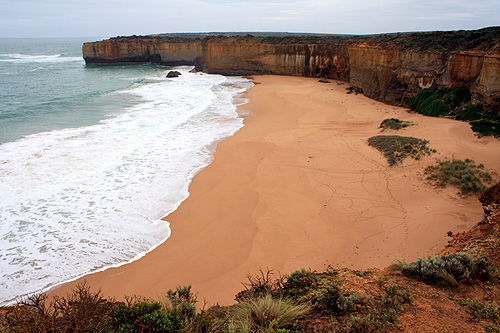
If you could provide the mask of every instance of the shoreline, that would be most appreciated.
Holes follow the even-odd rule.
[[[165,218],[170,224],[171,234],[168,239],[136,261],[87,275],[51,290],[51,295],[64,295],[85,279],[91,288],[101,288],[103,295],[118,299],[135,294],[160,299],[168,289],[191,284],[199,296],[200,302],[230,304],[248,275],[267,268],[286,274],[301,268],[323,270],[329,266],[359,269],[388,266],[396,259],[412,260],[437,253],[446,243],[446,231],[465,231],[480,220],[482,213],[479,202],[474,198],[461,199],[454,189],[437,189],[423,181],[423,168],[438,158],[471,158],[499,172],[498,157],[493,153],[500,151],[500,143],[490,138],[476,139],[466,123],[440,118],[431,118],[409,113],[402,108],[386,105],[361,95],[347,95],[343,85],[318,83],[316,78],[265,76],[257,76],[253,79],[262,83],[254,86],[246,93],[251,102],[238,107],[238,113],[247,109],[253,113],[251,117],[243,117],[245,126],[232,136],[218,143],[213,162],[193,177],[189,190],[190,195],[177,209]],[[439,152],[420,161],[406,160],[402,166],[389,168],[382,154],[366,143],[368,137],[381,134],[378,126],[383,119],[392,117],[413,121],[419,124],[397,132],[398,135],[413,136],[428,140]]]

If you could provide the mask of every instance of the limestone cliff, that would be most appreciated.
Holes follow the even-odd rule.
[[[83,45],[83,55],[87,64],[108,64],[151,63],[167,65],[194,65],[203,72],[231,75],[269,74],[308,76],[345,80],[368,97],[391,103],[401,98],[415,96],[420,89],[431,87],[451,87],[464,86],[469,87],[475,99],[480,102],[498,104],[500,99],[500,27],[472,31],[394,34],[366,36],[299,36],[295,37],[211,36],[183,38],[163,36],[119,37]]]

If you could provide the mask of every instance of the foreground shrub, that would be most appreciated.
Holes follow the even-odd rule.
[[[465,161],[456,159],[451,159],[453,160],[438,161],[436,165],[429,166],[425,169],[425,173],[429,175],[427,178],[435,183],[436,186],[443,187],[450,184],[458,187],[462,195],[466,195],[474,193],[479,194],[483,193],[487,188],[482,181],[491,181],[492,179],[491,175],[487,172],[483,171],[484,167],[482,164],[476,165],[473,160],[467,159]]]
[[[405,137],[392,135],[390,136],[375,136],[368,139],[369,145],[381,151],[387,159],[390,165],[392,166],[402,162],[407,157],[411,157],[418,160],[425,155],[436,151],[430,149],[427,145],[429,141],[411,137]]]
[[[196,318],[196,309],[195,305],[197,301],[195,296],[191,292],[191,286],[179,287],[174,291],[170,289],[167,293],[167,303],[163,305],[155,301],[142,300],[131,304],[120,304],[113,309],[109,314],[113,328],[117,329],[121,332],[178,332],[188,325]]]
[[[406,264],[402,264],[402,273],[409,277],[416,277],[428,282],[442,284],[451,286],[455,286],[462,280],[479,279],[486,280],[490,279],[495,269],[491,266],[487,257],[472,258],[468,253],[451,253],[447,255],[440,256],[438,255],[432,258],[425,259],[419,258],[414,262]]]
[[[228,326],[230,332],[279,332],[287,332],[282,329],[292,328],[296,322],[310,311],[310,307],[305,304],[294,304],[291,300],[284,298],[274,299],[270,294],[253,300],[249,300],[236,306],[231,313],[232,318]]]
[[[486,330],[492,332],[500,332],[500,308],[497,304],[493,303],[486,302],[482,302],[475,299],[466,299],[457,301],[463,306],[465,306],[472,316],[476,318],[485,319],[489,319],[494,322],[486,325]]]
[[[325,312],[341,313],[355,310],[357,305],[361,305],[365,303],[366,299],[366,295],[359,295],[353,292],[347,291],[340,287],[336,281],[328,281],[310,292],[308,298],[315,308]]]
[[[363,317],[355,316],[347,323],[348,332],[378,332],[387,331],[395,326],[399,313],[405,310],[405,307],[413,302],[413,298],[408,293],[396,284],[390,284],[384,287],[386,294],[379,299],[372,301],[371,306],[371,312],[367,315]],[[385,282],[381,284],[384,286]]]
[[[46,294],[34,294],[19,302],[17,306],[12,307],[12,311],[5,316],[3,326],[5,326],[7,332],[97,332],[109,330],[110,326],[108,314],[115,305],[115,303],[102,297],[100,291],[92,292],[85,284],[77,285],[76,290],[64,297],[56,297],[49,303]]]
[[[318,275],[314,272],[303,269],[292,272],[289,276],[285,276],[285,281],[283,285],[284,294],[288,296],[293,297],[304,295],[315,285],[318,280]]]

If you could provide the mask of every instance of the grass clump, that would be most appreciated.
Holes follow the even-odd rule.
[[[492,179],[491,175],[487,172],[483,171],[484,167],[482,164],[476,165],[473,160],[467,159],[465,161],[457,159],[453,159],[451,160],[440,161],[435,165],[428,166],[425,170],[425,173],[429,175],[427,178],[435,183],[436,186],[443,187],[450,184],[458,187],[462,195],[475,194],[480,194],[487,190],[487,188],[482,181],[491,181]]]
[[[310,311],[310,307],[306,304],[296,304],[288,298],[274,298],[269,294],[259,298],[245,301],[234,308],[231,313],[231,320],[228,324],[229,332],[289,332],[297,322],[301,318]]]
[[[398,130],[407,127],[411,126],[416,124],[409,121],[403,121],[399,119],[395,118],[387,118],[389,119],[384,119],[380,125],[380,126],[383,130],[388,129]]]
[[[392,166],[402,162],[406,157],[410,157],[419,160],[425,155],[432,154],[430,153],[436,151],[427,147],[428,141],[412,137],[406,137],[393,135],[387,136],[380,136],[375,136],[368,139],[369,145],[381,151],[387,159],[390,166]]]
[[[390,266],[394,269],[398,265],[405,276],[417,278],[421,279],[427,282],[440,284],[450,286],[457,286],[460,281],[465,280],[471,281],[472,279],[489,280],[492,276],[495,270],[489,261],[487,257],[482,257],[474,259],[469,254],[461,252],[462,253],[452,253],[441,256],[437,255],[434,257],[426,259],[419,258],[415,262]]]

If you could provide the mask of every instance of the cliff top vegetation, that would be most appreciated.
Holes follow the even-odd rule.
[[[235,38],[239,40],[249,40],[257,42],[276,44],[299,44],[322,43],[354,43],[365,42],[382,46],[390,46],[404,49],[413,48],[421,50],[445,52],[478,49],[486,51],[491,50],[500,49],[500,26],[473,30],[441,31],[391,33],[368,35],[347,35],[304,33],[270,32],[220,32],[198,33],[170,33],[145,36],[139,36],[143,37],[159,38],[163,40],[175,42],[184,41],[193,41]]]

